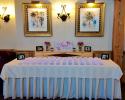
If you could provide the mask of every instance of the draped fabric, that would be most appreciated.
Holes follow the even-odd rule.
[[[21,99],[24,97],[26,97],[28,99],[30,97],[36,98],[37,97],[42,99],[43,97],[52,98],[60,97],[61,98],[82,98],[84,99],[86,97],[90,99],[93,98],[98,99],[96,98],[101,98],[105,99],[108,98],[112,100],[115,98],[116,99],[121,99],[121,89],[120,82],[121,81],[112,79],[108,79],[102,78],[104,79],[93,78],[95,79],[89,78],[42,78],[36,77],[38,78],[33,77],[35,78],[21,78],[17,79],[13,78],[10,78],[4,81],[4,94],[3,94],[5,99],[9,97],[12,97],[14,100],[16,97],[20,97]]]

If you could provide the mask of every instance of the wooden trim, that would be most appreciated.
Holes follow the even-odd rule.
[[[102,53],[108,53],[109,54],[111,59],[112,59],[112,51],[93,51],[93,57],[100,57]],[[18,50],[15,52],[20,53],[25,53],[27,56],[28,54],[32,55],[33,58],[35,55],[35,51],[31,50]],[[41,52],[42,52],[42,51],[41,50]]]
[[[0,49],[0,51],[15,51],[15,49]]]
[[[16,50],[16,54],[25,54],[26,57],[34,57],[35,55],[35,51],[33,50]]]
[[[9,49],[0,49],[0,51],[14,51],[18,54],[19,53],[24,53],[28,55],[29,54],[33,55],[34,57],[35,55],[35,51],[33,50],[23,50]],[[95,57],[99,57],[101,55],[99,54],[106,53],[107,53],[111,55],[112,58],[112,51],[93,51],[93,56]],[[68,52],[69,52],[69,51],[68,50]],[[124,52],[125,54],[125,51]]]
[[[36,51],[35,53],[35,57],[39,57],[52,56],[58,56],[62,57],[71,56],[75,56],[88,57],[93,57],[93,52],[88,52],[80,51],[82,52],[78,51],[64,51],[66,52],[62,51],[52,51],[54,52],[49,51],[45,51],[39,52],[41,51]]]
[[[34,52],[34,50],[14,50],[17,52]]]

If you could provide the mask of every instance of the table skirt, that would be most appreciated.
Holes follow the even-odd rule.
[[[31,97],[35,98],[37,97],[42,99],[43,97],[52,98],[60,97],[61,98],[83,98],[87,97],[91,100],[91,98],[104,98],[104,99],[108,98],[112,100],[115,98],[121,99],[121,89],[120,80],[110,79],[106,79],[88,78],[47,78],[33,77],[31,78],[20,78],[22,79],[16,78],[17,79],[12,78],[6,79],[4,82],[3,94],[5,99],[9,97],[12,97],[14,100],[16,97],[20,97],[21,99],[24,97],[28,98],[27,99]]]

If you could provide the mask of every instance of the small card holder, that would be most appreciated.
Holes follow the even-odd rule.
[[[43,46],[36,46],[36,51],[43,51],[44,50]]]
[[[17,60],[21,60],[25,59],[25,54],[17,54]]]
[[[109,58],[109,54],[105,53],[104,53],[102,54],[101,55],[101,59],[105,60],[109,60],[110,56]]]
[[[91,52],[91,46],[84,46],[84,51],[87,52]]]

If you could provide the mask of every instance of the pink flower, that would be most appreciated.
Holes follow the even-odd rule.
[[[51,44],[51,43],[46,41],[43,43],[47,46],[50,46]]]
[[[82,42],[78,42],[78,44],[77,42],[78,46],[83,46],[85,44]]]

